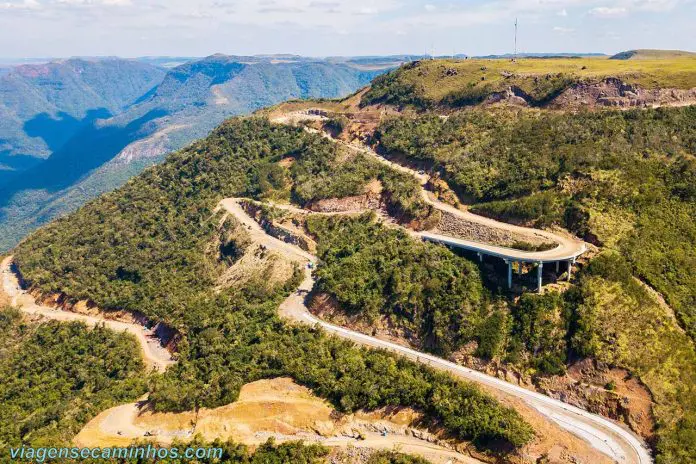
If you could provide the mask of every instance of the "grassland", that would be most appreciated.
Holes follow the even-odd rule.
[[[398,105],[411,105],[422,108],[441,106],[459,106],[480,102],[494,92],[500,92],[512,86],[519,88],[538,105],[548,101],[573,84],[583,82],[597,82],[607,77],[616,77],[627,83],[646,89],[666,88],[689,89],[696,87],[696,57],[681,56],[661,59],[615,60],[600,57],[584,58],[557,58],[551,59],[525,58],[514,61],[495,59],[445,60],[429,60],[407,65],[395,71],[375,79],[370,90],[363,97],[363,105],[382,102]]]

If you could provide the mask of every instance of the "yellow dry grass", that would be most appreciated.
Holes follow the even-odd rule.
[[[173,432],[190,429],[192,424],[196,424],[195,431],[207,440],[221,439],[247,443],[264,442],[266,437],[260,438],[255,434],[262,432],[278,433],[288,435],[304,432],[330,433],[334,431],[334,423],[331,418],[333,409],[329,403],[313,395],[310,390],[293,382],[291,378],[276,378],[253,382],[243,386],[238,400],[232,404],[213,409],[201,409],[196,416],[195,412],[173,413],[145,413],[136,419],[135,424],[145,429],[157,429],[166,432]]]
[[[540,59],[526,58],[515,61],[495,59],[447,60],[424,61],[417,69],[410,70],[401,78],[406,82],[411,82],[421,87],[425,98],[434,101],[440,101],[443,97],[467,86],[487,86],[503,88],[514,84],[524,88],[532,84],[535,78],[550,75],[561,75],[577,80],[597,81],[607,77],[617,77],[630,84],[635,84],[645,89],[664,88],[690,89],[696,87],[696,57],[681,57],[659,59],[623,60],[610,60],[604,57],[555,59]]]
[[[291,261],[285,259],[276,252],[267,250],[258,245],[251,245],[245,252],[243,256],[225,271],[218,280],[216,290],[233,287],[239,288],[250,283],[261,286],[269,292],[279,285],[283,284],[292,277],[295,266]]]

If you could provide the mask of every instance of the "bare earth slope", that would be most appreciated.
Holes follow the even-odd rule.
[[[175,439],[189,439],[196,434],[207,441],[220,440],[231,440],[251,446],[259,446],[272,437],[278,443],[295,440],[317,443],[334,448],[353,447],[390,450],[396,448],[406,453],[419,455],[436,464],[476,464],[481,462],[466,453],[445,447],[431,434],[408,426],[417,413],[407,410],[394,414],[376,412],[341,415],[327,402],[313,395],[310,390],[297,384],[287,377],[255,381],[243,386],[236,402],[219,408],[179,413],[153,413],[147,410],[146,402],[129,403],[107,410],[88,423],[74,439],[75,445],[88,447],[107,446],[126,446],[133,440],[145,438],[167,445]]]

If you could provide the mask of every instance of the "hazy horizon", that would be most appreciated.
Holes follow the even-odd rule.
[[[279,57],[284,56],[308,59],[324,60],[334,58],[338,59],[343,58],[348,59],[371,58],[410,57],[432,56],[421,53],[404,53],[382,54],[330,55],[304,55],[285,53],[269,53],[247,54],[213,52],[198,56],[178,55],[90,55],[40,56],[33,56],[11,57],[0,56],[0,64],[21,63],[26,62],[27,64],[45,62],[55,60],[80,59],[89,59],[100,60],[113,58],[118,59],[131,59],[135,60],[156,59],[162,59],[197,60],[218,55],[259,58],[266,57]],[[517,55],[534,55],[551,56],[555,55],[592,56],[611,56],[616,53],[628,50],[618,50],[614,52],[597,52],[593,51],[583,52],[551,51],[553,52],[535,51],[524,52]],[[491,56],[506,56],[509,52],[493,53],[482,55],[474,55],[461,52],[457,56],[466,56],[472,58]],[[453,55],[432,55],[433,58],[446,58]],[[683,51],[696,53],[690,50],[678,50]]]
[[[216,52],[231,55],[290,54],[312,57],[341,56],[379,56],[409,54],[450,55],[454,54],[483,55],[512,53],[514,49],[514,21],[519,21],[518,48],[519,53],[612,53],[641,48],[690,50],[696,42],[693,20],[696,16],[696,3],[692,0],[500,0],[489,2],[474,0],[459,2],[439,0],[205,0],[193,3],[179,0],[4,0],[0,5],[0,47],[6,60],[34,57],[111,56],[131,57],[162,56],[207,56]]]

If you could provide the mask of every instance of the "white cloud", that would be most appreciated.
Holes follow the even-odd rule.
[[[15,10],[31,10],[40,9],[41,5],[35,0],[24,0],[20,2],[13,1],[15,2],[10,2],[0,3],[0,9]]]
[[[578,28],[569,18],[619,18],[643,12],[657,12],[676,21],[654,21],[665,39],[654,46],[680,48],[692,46],[689,18],[689,0],[350,0],[0,0],[0,43],[20,42],[21,46],[6,53],[40,56],[48,55],[103,54],[132,55],[158,52],[203,54],[219,50],[232,53],[260,53],[284,51],[335,54],[347,52],[415,52],[427,44],[445,48],[474,54],[508,50],[514,19],[519,18],[521,44],[530,51],[545,51],[556,40],[571,37],[569,52],[579,48],[606,51],[604,43],[598,39],[604,21],[592,21],[589,27]],[[627,23],[618,20],[616,27],[621,33],[621,44],[632,48],[642,36]],[[147,34],[149,43],[144,45],[139,42],[141,34]],[[339,34],[348,34],[349,40]]]
[[[132,0],[53,0],[53,3],[61,5],[82,5],[88,7],[96,7],[101,5],[112,6],[129,6],[133,5]]]
[[[370,7],[362,7],[364,8],[360,8],[357,12],[357,14],[364,15],[374,15],[378,13],[378,10],[374,8]]]
[[[662,12],[670,11],[681,2],[678,0],[632,0],[631,2],[635,8],[635,9],[643,11]]]
[[[623,7],[607,7],[601,6],[603,7],[596,7],[589,10],[589,13],[594,16],[607,18],[611,17],[615,17],[624,15],[627,11],[627,9]]]
[[[333,1],[313,1],[308,5],[309,9],[316,9],[322,11],[322,10],[328,12],[334,13],[338,12],[338,8],[342,5],[340,3]]]

